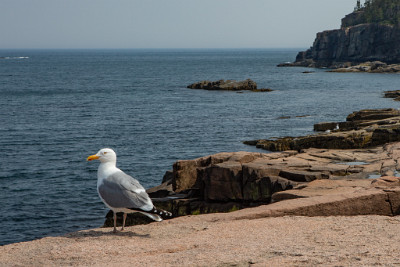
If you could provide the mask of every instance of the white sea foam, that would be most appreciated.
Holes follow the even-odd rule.
[[[25,57],[22,56],[18,57],[1,57],[4,59],[29,59],[29,57]]]

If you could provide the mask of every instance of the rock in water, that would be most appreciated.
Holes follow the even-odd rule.
[[[247,79],[242,81],[230,80],[226,80],[210,81],[206,80],[191,84],[187,86],[187,88],[194,89],[215,90],[240,91],[244,90],[251,91],[261,91],[259,92],[273,91],[270,89],[258,89],[257,87],[257,83],[251,80],[252,79]]]

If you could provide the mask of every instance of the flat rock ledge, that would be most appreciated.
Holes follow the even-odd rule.
[[[400,90],[392,90],[390,91],[385,91],[384,93],[384,97],[387,98],[392,98],[396,101],[400,101]]]
[[[357,65],[345,64],[342,65],[337,68],[327,71],[330,72],[343,72],[341,73],[350,72],[358,72],[377,73],[399,73],[400,71],[400,64],[387,64],[383,62],[379,61],[375,61],[371,62],[368,61]]]
[[[367,61],[362,63],[348,62],[337,62],[324,68],[328,68],[327,72],[335,72],[342,73],[355,72],[378,73],[400,73],[400,64],[388,64],[384,62],[378,61]],[[310,59],[307,59],[309,60],[294,62],[288,62],[279,64],[278,67],[306,67],[315,68],[319,65]]]
[[[231,91],[241,91],[264,92],[269,92],[273,90],[271,89],[266,88],[258,89],[257,87],[257,83],[250,79],[246,79],[248,80],[239,81],[233,80],[226,80],[210,81],[206,80],[194,83],[187,86],[187,88],[194,89],[214,90]]]
[[[304,136],[294,137],[286,137],[274,139],[264,139],[245,141],[244,144],[253,145],[259,148],[271,151],[278,151],[293,150],[300,151],[301,149],[314,148],[341,149],[352,149],[373,147],[378,145],[382,145],[386,143],[400,141],[400,110],[391,109],[367,109],[354,112],[347,117],[345,122],[323,122],[314,125],[314,130],[323,133]]]

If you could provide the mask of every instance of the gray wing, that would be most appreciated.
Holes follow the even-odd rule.
[[[137,180],[121,171],[114,174],[110,176],[103,180],[103,183],[99,186],[98,190],[101,197],[110,207],[117,208],[125,208],[134,209],[151,210],[153,206],[152,202],[145,190],[140,184]]]

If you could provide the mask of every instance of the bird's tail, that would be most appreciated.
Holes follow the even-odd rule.
[[[133,208],[130,210],[134,210],[143,214],[156,221],[161,221],[164,219],[168,219],[173,217],[172,213],[164,210],[158,209],[157,208],[153,206],[154,207],[150,210],[146,210]]]

